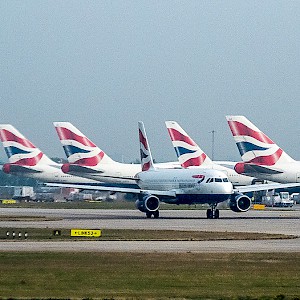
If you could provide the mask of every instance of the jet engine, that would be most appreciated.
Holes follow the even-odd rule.
[[[143,194],[141,195],[140,195],[138,200],[137,200],[135,204],[137,209],[138,209],[142,212],[146,212],[144,213],[150,212],[154,212],[158,211],[160,202],[158,197],[155,196],[150,194]]]
[[[245,212],[249,210],[251,206],[251,199],[247,196],[243,194],[234,194],[231,199],[229,203],[229,206],[232,211],[237,212]]]

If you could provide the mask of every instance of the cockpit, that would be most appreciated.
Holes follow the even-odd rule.
[[[223,182],[229,182],[228,178],[208,178],[206,181],[206,183],[220,182],[218,183]]]

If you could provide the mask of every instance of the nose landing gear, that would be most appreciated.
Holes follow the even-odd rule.
[[[219,209],[216,208],[217,204],[214,203],[214,204],[209,205],[212,207],[209,209],[207,209],[207,214],[206,212],[207,218],[208,219],[218,219],[219,217]]]

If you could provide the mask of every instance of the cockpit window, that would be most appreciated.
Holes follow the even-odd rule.
[[[211,178],[208,178],[206,182],[206,183],[210,183],[211,182]]]
[[[222,182],[222,179],[220,178],[215,178],[215,182]]]
[[[228,178],[223,178],[223,182],[229,182]]]

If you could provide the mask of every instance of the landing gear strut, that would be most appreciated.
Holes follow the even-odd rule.
[[[214,202],[214,204],[211,204],[211,208],[209,209],[207,209],[207,214],[206,214],[208,219],[218,219],[219,217],[219,209],[216,209],[216,205],[217,206]]]
[[[157,210],[153,212],[148,211],[146,212],[146,216],[147,218],[151,218],[152,214],[154,218],[159,218],[159,210]]]

